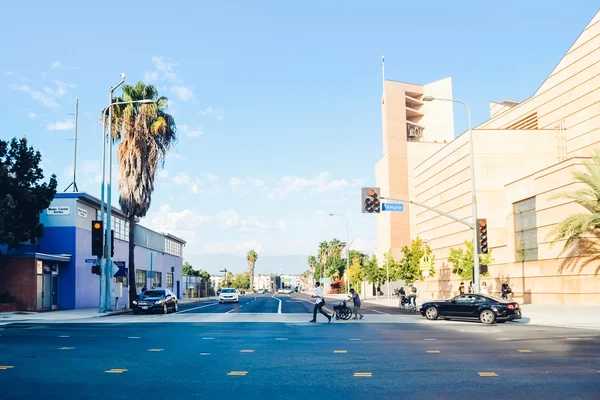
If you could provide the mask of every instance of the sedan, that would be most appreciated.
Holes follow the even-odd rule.
[[[134,314],[138,314],[141,312],[160,312],[166,314],[170,311],[177,312],[178,310],[178,302],[174,293],[167,289],[150,289],[152,290],[147,290],[141,294],[138,299],[133,301],[133,307],[132,309]]]
[[[446,319],[463,319],[478,320],[486,324],[491,324],[495,322],[501,323],[522,318],[521,310],[518,303],[506,301],[495,297],[476,294],[466,294],[457,296],[450,300],[446,300],[434,301],[423,303],[420,309],[420,314],[430,320],[435,320],[439,317]]]
[[[220,290],[219,299],[219,303],[231,302],[235,302],[235,303],[239,302],[239,298],[237,290],[233,288],[224,288]]]

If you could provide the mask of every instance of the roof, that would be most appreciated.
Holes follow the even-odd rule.
[[[54,196],[59,199],[63,198],[70,199],[74,198],[86,203],[93,205],[100,208],[101,203],[99,199],[84,192],[64,192],[62,193],[58,193]],[[117,207],[111,207],[111,212],[123,218],[126,218],[126,215]]]
[[[184,245],[186,244],[186,241],[178,237],[168,233],[161,233],[167,238],[169,238],[174,240]]]

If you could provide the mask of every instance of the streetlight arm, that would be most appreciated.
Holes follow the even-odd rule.
[[[436,213],[447,217],[467,226],[473,230],[474,225],[453,215],[439,210],[429,206],[422,203],[411,200],[391,198],[387,197],[381,197],[382,200],[387,200],[396,201],[413,204],[427,209]]]

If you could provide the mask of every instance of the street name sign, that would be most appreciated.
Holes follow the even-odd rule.
[[[382,203],[382,211],[390,211],[403,212],[404,210],[404,204],[400,203],[401,204],[391,203]]]
[[[85,263],[89,263],[91,264],[98,265],[100,264],[100,260],[98,259],[85,259]]]

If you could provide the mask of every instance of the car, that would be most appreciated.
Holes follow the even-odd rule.
[[[258,294],[264,294],[265,292],[265,290],[263,289],[258,289]]]
[[[277,293],[284,293],[284,289],[282,288],[281,288],[277,290]]]
[[[174,312],[178,312],[178,303],[176,295],[170,289],[151,289],[143,292],[138,299],[133,301],[133,305],[132,310],[134,314],[138,314],[144,312],[150,313],[159,312],[166,314],[170,311]]]
[[[521,310],[517,302],[503,300],[489,295],[471,294],[463,294],[448,300],[432,301],[423,303],[420,309],[421,315],[430,320],[435,320],[439,317],[445,319],[463,319],[477,320],[486,324],[501,323],[522,318]]]
[[[219,303],[232,302],[238,303],[239,301],[239,295],[236,289],[234,288],[223,288],[220,292],[218,300],[219,300]]]

